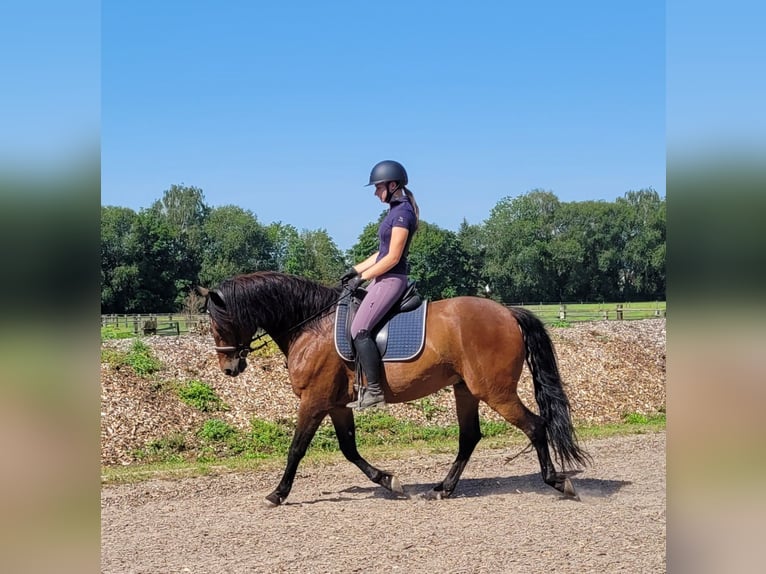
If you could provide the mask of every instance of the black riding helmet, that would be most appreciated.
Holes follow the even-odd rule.
[[[405,186],[408,182],[408,177],[405,168],[398,162],[391,160],[385,160],[376,164],[372,169],[370,176],[369,182],[366,186],[374,185],[378,183],[393,181],[399,182],[401,186]]]

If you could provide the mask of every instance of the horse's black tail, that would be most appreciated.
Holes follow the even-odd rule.
[[[548,440],[555,457],[562,467],[573,467],[578,464],[584,466],[590,462],[590,457],[578,444],[576,435],[571,419],[569,401],[564,390],[552,341],[542,322],[531,311],[518,307],[512,307],[511,311],[521,328],[525,344],[527,364],[532,374],[535,397],[541,416],[545,421]]]

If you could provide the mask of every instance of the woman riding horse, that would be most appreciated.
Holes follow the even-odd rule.
[[[536,450],[544,482],[568,496],[577,497],[568,474],[556,472],[549,449],[562,467],[586,464],[589,458],[577,443],[570,415],[570,406],[559,372],[552,342],[541,321],[531,311],[517,307],[506,307],[488,299],[476,297],[458,297],[429,303],[426,324],[426,341],[421,352],[412,360],[385,364],[379,381],[387,402],[415,401],[448,386],[453,386],[459,427],[459,446],[457,456],[444,480],[433,488],[427,498],[450,497],[480,437],[479,402],[484,402],[527,435]],[[280,505],[288,496],[300,462],[323,419],[329,414],[344,456],[360,468],[369,479],[391,491],[403,494],[402,486],[394,476],[369,464],[357,451],[353,410],[347,406],[354,393],[354,365],[336,352],[332,314],[342,289],[327,287],[304,278],[273,272],[261,272],[225,280],[217,290],[198,289],[199,293],[208,297],[207,305],[220,368],[228,375],[236,376],[245,369],[253,338],[263,331],[269,334],[284,354],[293,391],[300,399],[296,427],[281,482],[266,498],[271,505]],[[531,411],[521,401],[516,390],[525,363],[530,368],[539,415]]]
[[[380,384],[381,372],[381,357],[374,339],[371,335],[373,329],[403,294],[408,284],[407,270],[408,266],[407,257],[411,240],[418,225],[419,210],[413,194],[407,187],[408,177],[404,167],[396,161],[387,160],[378,163],[372,169],[368,185],[375,185],[375,194],[381,202],[390,204],[389,212],[381,222],[378,230],[379,250],[349,270],[340,280],[353,292],[363,281],[372,280],[365,296],[354,318],[350,329],[354,347],[360,364],[367,380],[367,386],[364,392],[360,386],[358,399],[347,406],[360,410],[386,401]]]

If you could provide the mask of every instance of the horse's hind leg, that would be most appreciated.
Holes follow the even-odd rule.
[[[478,410],[479,400],[470,393],[465,383],[461,381],[453,386],[456,402],[456,408],[460,431],[459,436],[459,448],[457,456],[444,480],[435,486],[433,490],[423,495],[428,499],[440,499],[449,497],[453,492],[465,467],[481,437],[479,414]]]
[[[337,436],[340,448],[346,459],[353,463],[372,481],[397,494],[404,494],[403,486],[396,477],[371,465],[362,457],[358,451],[356,443],[354,418],[352,409],[344,407],[331,410],[330,414]]]
[[[570,479],[565,474],[557,473],[551,459],[548,443],[547,432],[544,419],[531,411],[522,403],[518,396],[514,394],[513,399],[501,403],[489,402],[490,406],[500,414],[509,422],[523,431],[530,440],[537,453],[541,469],[541,474],[544,482],[570,498],[578,498]]]

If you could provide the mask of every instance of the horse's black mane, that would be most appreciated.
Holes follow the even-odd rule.
[[[340,295],[340,288],[331,288],[302,277],[277,272],[266,271],[249,274],[239,275],[223,281],[218,288],[225,303],[225,308],[208,302],[208,309],[221,334],[236,337],[243,333],[249,333],[252,337],[260,328],[266,331],[273,337],[281,337],[288,334],[293,335],[308,329],[317,329],[320,320],[331,312]]]

